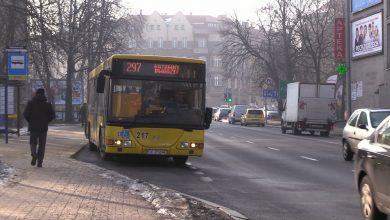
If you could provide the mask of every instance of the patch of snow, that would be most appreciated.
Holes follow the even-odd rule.
[[[16,172],[14,168],[11,167],[6,165],[6,164],[1,163],[1,160],[0,163],[0,186],[4,186],[7,183],[10,178],[14,176]]]
[[[172,190],[161,188],[155,185],[136,179],[132,179],[126,176],[120,174],[114,171],[104,169],[96,166],[92,164],[87,163],[90,168],[96,170],[103,172],[99,175],[103,178],[113,180],[116,184],[123,185],[127,186],[129,192],[134,195],[138,195],[142,197],[147,201],[151,203],[156,209],[159,214],[173,218],[178,219],[192,219],[189,205],[187,199],[183,197],[180,193]]]

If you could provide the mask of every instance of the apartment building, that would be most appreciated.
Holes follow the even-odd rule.
[[[230,79],[226,79],[223,73],[222,63],[222,59],[220,55],[221,45],[221,37],[219,33],[221,26],[221,17],[216,17],[205,15],[185,15],[181,12],[178,12],[174,15],[168,15],[155,12],[150,15],[144,15],[146,22],[143,37],[144,40],[140,54],[174,56],[202,59],[206,61],[207,65],[206,69],[207,81],[206,106],[219,106],[224,103],[224,94],[226,90],[232,91],[232,104],[241,103],[246,104],[250,102],[249,97],[250,91],[244,78],[240,76]]]

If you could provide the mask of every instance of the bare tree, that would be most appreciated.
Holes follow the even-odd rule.
[[[314,72],[314,82],[321,83],[322,79],[327,76],[327,72],[323,69],[333,65],[324,65],[327,64],[332,63],[333,41],[332,35],[333,31],[333,22],[336,12],[336,8],[333,0],[314,0],[309,2],[309,4],[304,7],[299,7],[297,4],[295,8],[298,16],[297,32],[302,43],[302,50],[300,62],[299,62],[309,74],[303,75],[308,79]]]

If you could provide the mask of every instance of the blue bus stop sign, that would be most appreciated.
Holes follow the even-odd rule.
[[[13,49],[6,49],[7,55],[7,61],[8,79],[11,80],[25,80],[27,79],[28,69],[28,59],[27,50],[25,49],[11,48]]]

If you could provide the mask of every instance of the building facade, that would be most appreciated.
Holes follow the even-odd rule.
[[[390,94],[390,58],[389,53],[390,45],[388,41],[388,37],[390,33],[390,5],[389,1],[383,0],[348,0],[347,3],[351,6],[349,11],[351,20],[348,25],[350,29],[349,33],[348,45],[350,58],[351,106],[351,111],[360,108],[390,108],[390,100],[387,95]]]
[[[248,104],[250,101],[250,89],[246,80],[240,76],[230,79],[224,77],[222,65],[222,59],[220,55],[221,45],[222,40],[219,32],[221,25],[220,17],[197,15],[184,15],[181,11],[173,15],[163,15],[155,12],[150,15],[144,15],[146,22],[143,37],[144,41],[141,47],[141,54],[154,55],[173,56],[193,58],[201,59],[206,61],[207,90],[206,97],[206,106],[219,106],[223,104]],[[232,95],[232,103],[225,103],[224,98],[224,93],[229,90]]]

